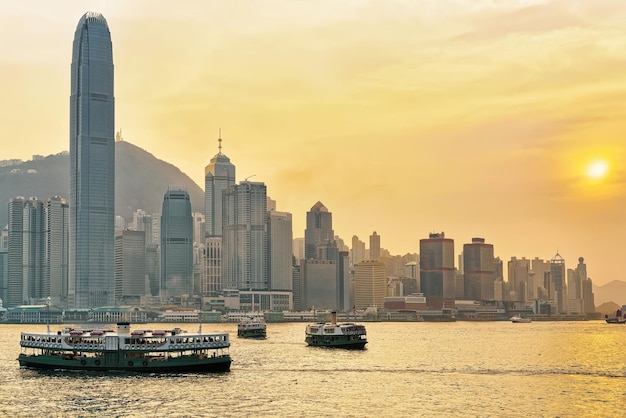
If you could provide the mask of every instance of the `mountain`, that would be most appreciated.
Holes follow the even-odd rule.
[[[116,167],[115,213],[131,221],[134,212],[141,208],[149,214],[160,213],[164,195],[169,188],[184,188],[189,193],[193,212],[204,212],[204,192],[193,180],[174,166],[155,157],[143,149],[124,141],[117,141],[115,145]],[[69,154],[62,153],[12,166],[0,167],[0,227],[7,225],[8,213],[8,203],[11,198],[19,196],[26,197],[35,197],[45,201],[49,197],[59,195],[69,200],[69,177],[70,165]]]
[[[620,306],[626,304],[626,282],[617,280],[615,280],[601,286],[593,285],[594,301],[596,306],[598,307],[603,304],[609,302],[613,302]]]

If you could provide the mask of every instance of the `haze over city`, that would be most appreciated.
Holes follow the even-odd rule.
[[[512,256],[549,259],[558,251],[571,269],[583,255],[591,280],[600,285],[624,277],[620,266],[624,219],[624,99],[626,84],[626,4],[610,1],[562,1],[286,2],[187,2],[176,8],[169,2],[76,1],[7,3],[0,5],[1,75],[5,81],[0,104],[0,120],[4,137],[1,158],[30,159],[33,154],[52,154],[69,148],[68,109],[72,29],[86,9],[104,13],[111,28],[115,74],[116,124],[126,140],[177,166],[202,186],[205,166],[217,151],[218,129],[222,129],[223,150],[237,167],[237,182],[251,176],[265,183],[279,210],[293,213],[294,237],[303,236],[306,212],[319,200],[333,213],[334,231],[348,243],[353,234],[365,241],[374,230],[381,236],[381,245],[393,254],[419,253],[419,240],[441,230],[455,241],[456,254],[473,237],[484,237],[505,262]]]

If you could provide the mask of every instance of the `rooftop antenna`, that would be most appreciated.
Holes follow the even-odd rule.
[[[248,181],[248,179],[253,177],[257,175],[256,174],[252,174],[254,175],[251,175],[245,178],[244,180],[245,181],[243,182]]]
[[[218,148],[218,154],[222,154],[221,149],[222,151],[222,143],[221,132],[221,128],[219,128],[219,132],[218,143],[219,143]]]

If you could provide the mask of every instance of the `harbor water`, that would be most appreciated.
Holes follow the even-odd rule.
[[[240,416],[315,417],[609,417],[622,415],[626,404],[626,325],[608,325],[604,321],[512,323],[508,322],[458,322],[450,323],[408,322],[404,323],[366,322],[369,343],[364,350],[356,351],[308,347],[304,342],[305,323],[268,323],[267,340],[237,339],[237,324],[202,324],[202,332],[230,332],[233,363],[228,374],[156,374],[65,372],[41,372],[19,368],[18,361],[20,331],[45,332],[46,325],[0,324],[0,416],[21,417],[236,417]],[[165,324],[136,324],[133,329],[163,329]],[[191,332],[198,330],[198,324],[167,324]],[[51,325],[53,333],[63,326]]]

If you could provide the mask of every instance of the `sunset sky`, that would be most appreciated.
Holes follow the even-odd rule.
[[[102,12],[111,30],[115,71],[116,124],[125,140],[180,168],[203,188],[204,168],[216,153],[218,133],[222,129],[223,151],[237,167],[237,182],[254,175],[251,180],[264,181],[279,210],[293,213],[294,238],[304,236],[305,214],[319,199],[333,214],[334,231],[349,244],[355,234],[369,246],[369,235],[375,230],[381,237],[381,245],[395,255],[419,251],[419,240],[441,230],[454,241],[457,255],[472,237],[484,237],[506,263],[512,256],[549,259],[558,251],[571,269],[582,255],[595,285],[625,278],[626,235],[626,2],[610,0],[578,1],[487,0],[369,1],[364,0],[258,1],[79,1],[3,2],[0,6],[0,124],[2,131],[0,159],[23,158],[69,150],[69,107],[71,46],[77,22],[86,11]]]

